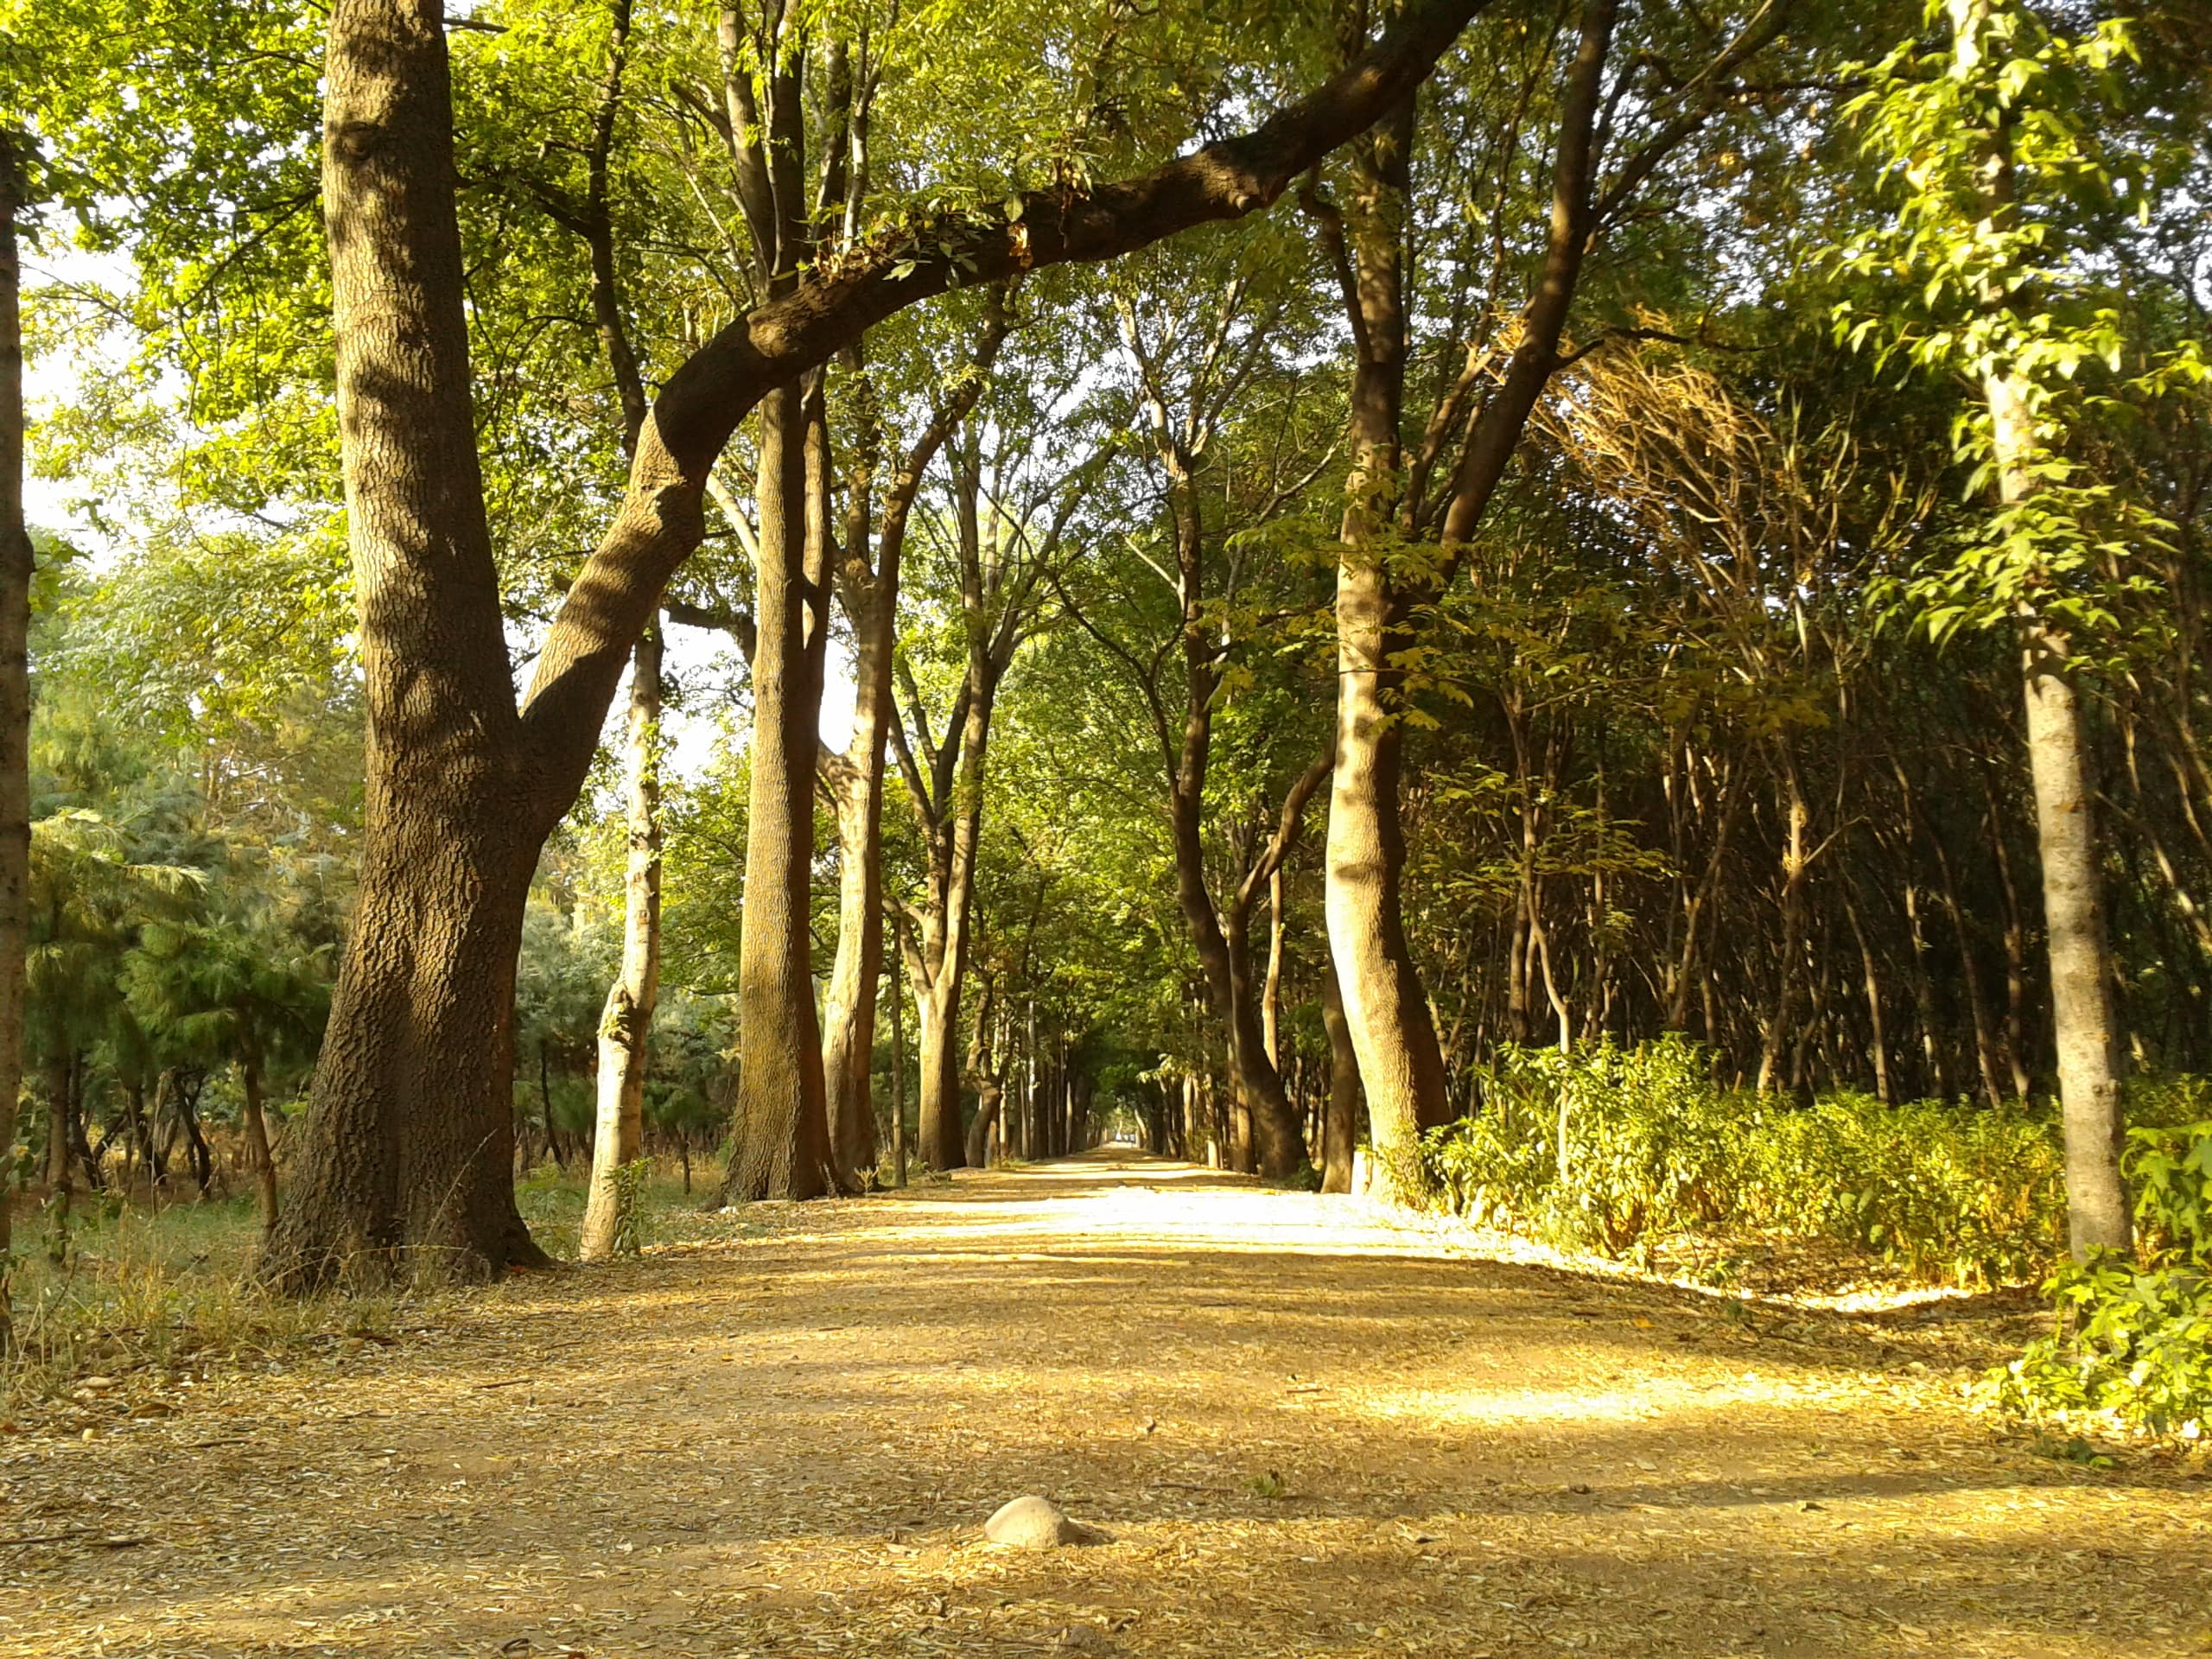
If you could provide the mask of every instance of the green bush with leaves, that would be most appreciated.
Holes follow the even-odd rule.
[[[2063,1166],[2050,1125],[2024,1113],[1928,1102],[1891,1107],[1860,1093],[1830,1094],[1807,1106],[1717,1086],[1705,1052],[1677,1036],[1630,1049],[1603,1043],[1574,1051],[1505,1050],[1477,1076],[1478,1111],[1428,1137],[1425,1172],[1450,1209],[1479,1221],[1525,1230],[1559,1243],[1619,1255],[1641,1255],[1667,1236],[1737,1230],[1834,1239],[1891,1261],[1915,1276],[1989,1283],[2032,1277],[2056,1252],[2063,1214]]]
[[[2044,1286],[2056,1307],[2056,1329],[1989,1379],[1999,1407],[2031,1422],[2069,1424],[2086,1419],[2113,1430],[2201,1441],[2212,1422],[2212,1120],[2192,1123],[2139,1125],[2129,1130],[2125,1169],[2136,1196],[2137,1256],[2133,1262],[2110,1251],[2063,1267]]]

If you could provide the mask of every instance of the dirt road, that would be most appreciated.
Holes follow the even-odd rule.
[[[1744,1309],[1726,1299],[1485,1260],[1371,1219],[1348,1201],[1266,1192],[1180,1166],[1099,1160],[982,1176],[871,1200],[755,1209],[632,1263],[526,1280],[442,1305],[431,1329],[349,1343],[274,1374],[219,1367],[83,1440],[35,1432],[0,1440],[0,1652],[10,1656],[379,1655],[799,1656],[2164,1656],[2212,1651],[2212,1480],[2075,1467],[1999,1444],[1956,1403],[1956,1332],[1910,1313],[1874,1323]],[[1098,1546],[1027,1554],[984,1545],[979,1525],[1005,1497],[1041,1491],[1110,1535]]]

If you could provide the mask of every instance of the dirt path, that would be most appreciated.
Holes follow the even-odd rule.
[[[2162,1656],[2202,1652],[2212,1606],[2212,1482],[2057,1465],[1998,1445],[1957,1407],[1942,1328],[1732,1318],[1723,1300],[1467,1257],[1333,1200],[1263,1192],[1179,1166],[1089,1160],[825,1206],[760,1206],[714,1240],[666,1248],[637,1263],[511,1284],[460,1303],[441,1328],[269,1375],[213,1374],[160,1416],[71,1439],[0,1439],[0,1649],[7,1656],[367,1655],[936,1656]],[[1103,1546],[1030,1555],[982,1545],[979,1523],[1004,1497],[1042,1491],[1112,1535]]]

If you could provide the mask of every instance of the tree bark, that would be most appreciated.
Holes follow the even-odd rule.
[[[906,1131],[906,1062],[903,1016],[903,990],[894,972],[891,978],[892,1009],[892,1059],[893,1065],[891,1118],[895,1185],[903,1189],[907,1184],[908,1150]]]
[[[338,411],[369,719],[359,891],[295,1170],[292,1198],[266,1241],[266,1270],[300,1288],[343,1274],[384,1276],[405,1255],[434,1272],[473,1278],[542,1260],[514,1208],[512,1188],[512,985],[524,899],[539,846],[568,801],[550,802],[522,747],[474,441],[443,16],[435,0],[339,0],[332,13],[326,69],[324,195],[333,278]]]
[[[1330,1047],[1331,1066],[1322,1137],[1324,1155],[1322,1191],[1325,1193],[1348,1193],[1351,1191],[1353,1156],[1359,1137],[1359,1121],[1364,1104],[1357,1056],[1345,1018],[1333,963],[1325,963],[1321,985],[1322,1017]]]
[[[2078,1260],[2100,1249],[2126,1250],[2132,1240],[2131,1214],[2120,1168],[2123,1128],[2110,958],[2085,734],[2063,635],[2031,621],[2023,629],[2023,664],[2031,766],[2036,798],[2067,1173],[2069,1246]]]
[[[28,756],[30,704],[28,659],[29,601],[34,561],[24,509],[24,448],[26,433],[20,323],[20,265],[16,220],[26,192],[22,139],[14,132],[0,128],[0,1145],[12,1145],[20,1109],[24,1048],[25,963],[29,918],[29,787]],[[10,1286],[13,1160],[0,1170],[0,1357],[13,1347]]]
[[[275,1224],[278,1212],[278,1194],[272,1152],[267,1129],[263,1096],[262,1061],[257,1042],[252,1039],[250,1027],[248,1040],[241,1048],[240,1073],[244,1096],[243,1120],[249,1169],[254,1182],[257,1211],[264,1234]]]
[[[2094,786],[2069,640],[2063,630],[2024,607],[2019,632],[2030,766],[2036,802],[2067,1179],[2069,1249],[2078,1261],[2101,1249],[2125,1251],[2132,1243],[2132,1219],[2120,1165],[2123,1134],[2112,959],[2093,806]],[[1983,372],[1981,389],[1991,418],[1992,457],[1999,501],[2010,507],[2034,494],[2038,442],[2029,385],[2018,371],[2001,362]],[[1950,0],[1959,68],[1971,74],[1986,47],[1989,0]],[[2002,131],[1993,135],[1986,208],[1993,225],[2013,222],[2010,163]]]
[[[659,978],[662,840],[659,816],[659,755],[663,657],[661,631],[649,626],[634,647],[631,694],[625,737],[626,821],[625,927],[622,960],[599,1025],[595,1128],[588,1194],[579,1246],[580,1260],[601,1260],[613,1254],[624,1235],[634,1230],[619,1171],[641,1155],[644,1090]]]
[[[822,1050],[812,982],[811,881],[819,689],[808,631],[809,613],[817,598],[807,578],[808,515],[807,393],[797,384],[780,389],[763,405],[760,429],[753,732],[739,995],[741,1054],[737,1114],[723,1200],[816,1198],[833,1189]]]

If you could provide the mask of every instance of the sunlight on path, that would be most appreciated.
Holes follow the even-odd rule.
[[[212,1375],[178,1413],[92,1441],[0,1440],[0,1513],[15,1541],[0,1551],[0,1652],[11,1656],[360,1655],[847,1656],[2181,1656],[2212,1621],[2212,1496],[2204,1482],[2052,1464],[1998,1444],[1955,1404],[1951,1337],[1910,1322],[1878,1335],[1836,1318],[1780,1336],[1708,1297],[1473,1257],[1334,1199],[1274,1192],[1202,1170],[1118,1156],[957,1179],[869,1200],[756,1207],[636,1262],[510,1284],[466,1302],[441,1327],[277,1375]],[[1010,1554],[980,1542],[982,1519],[1019,1492],[1043,1491],[1111,1536],[1093,1548]]]

